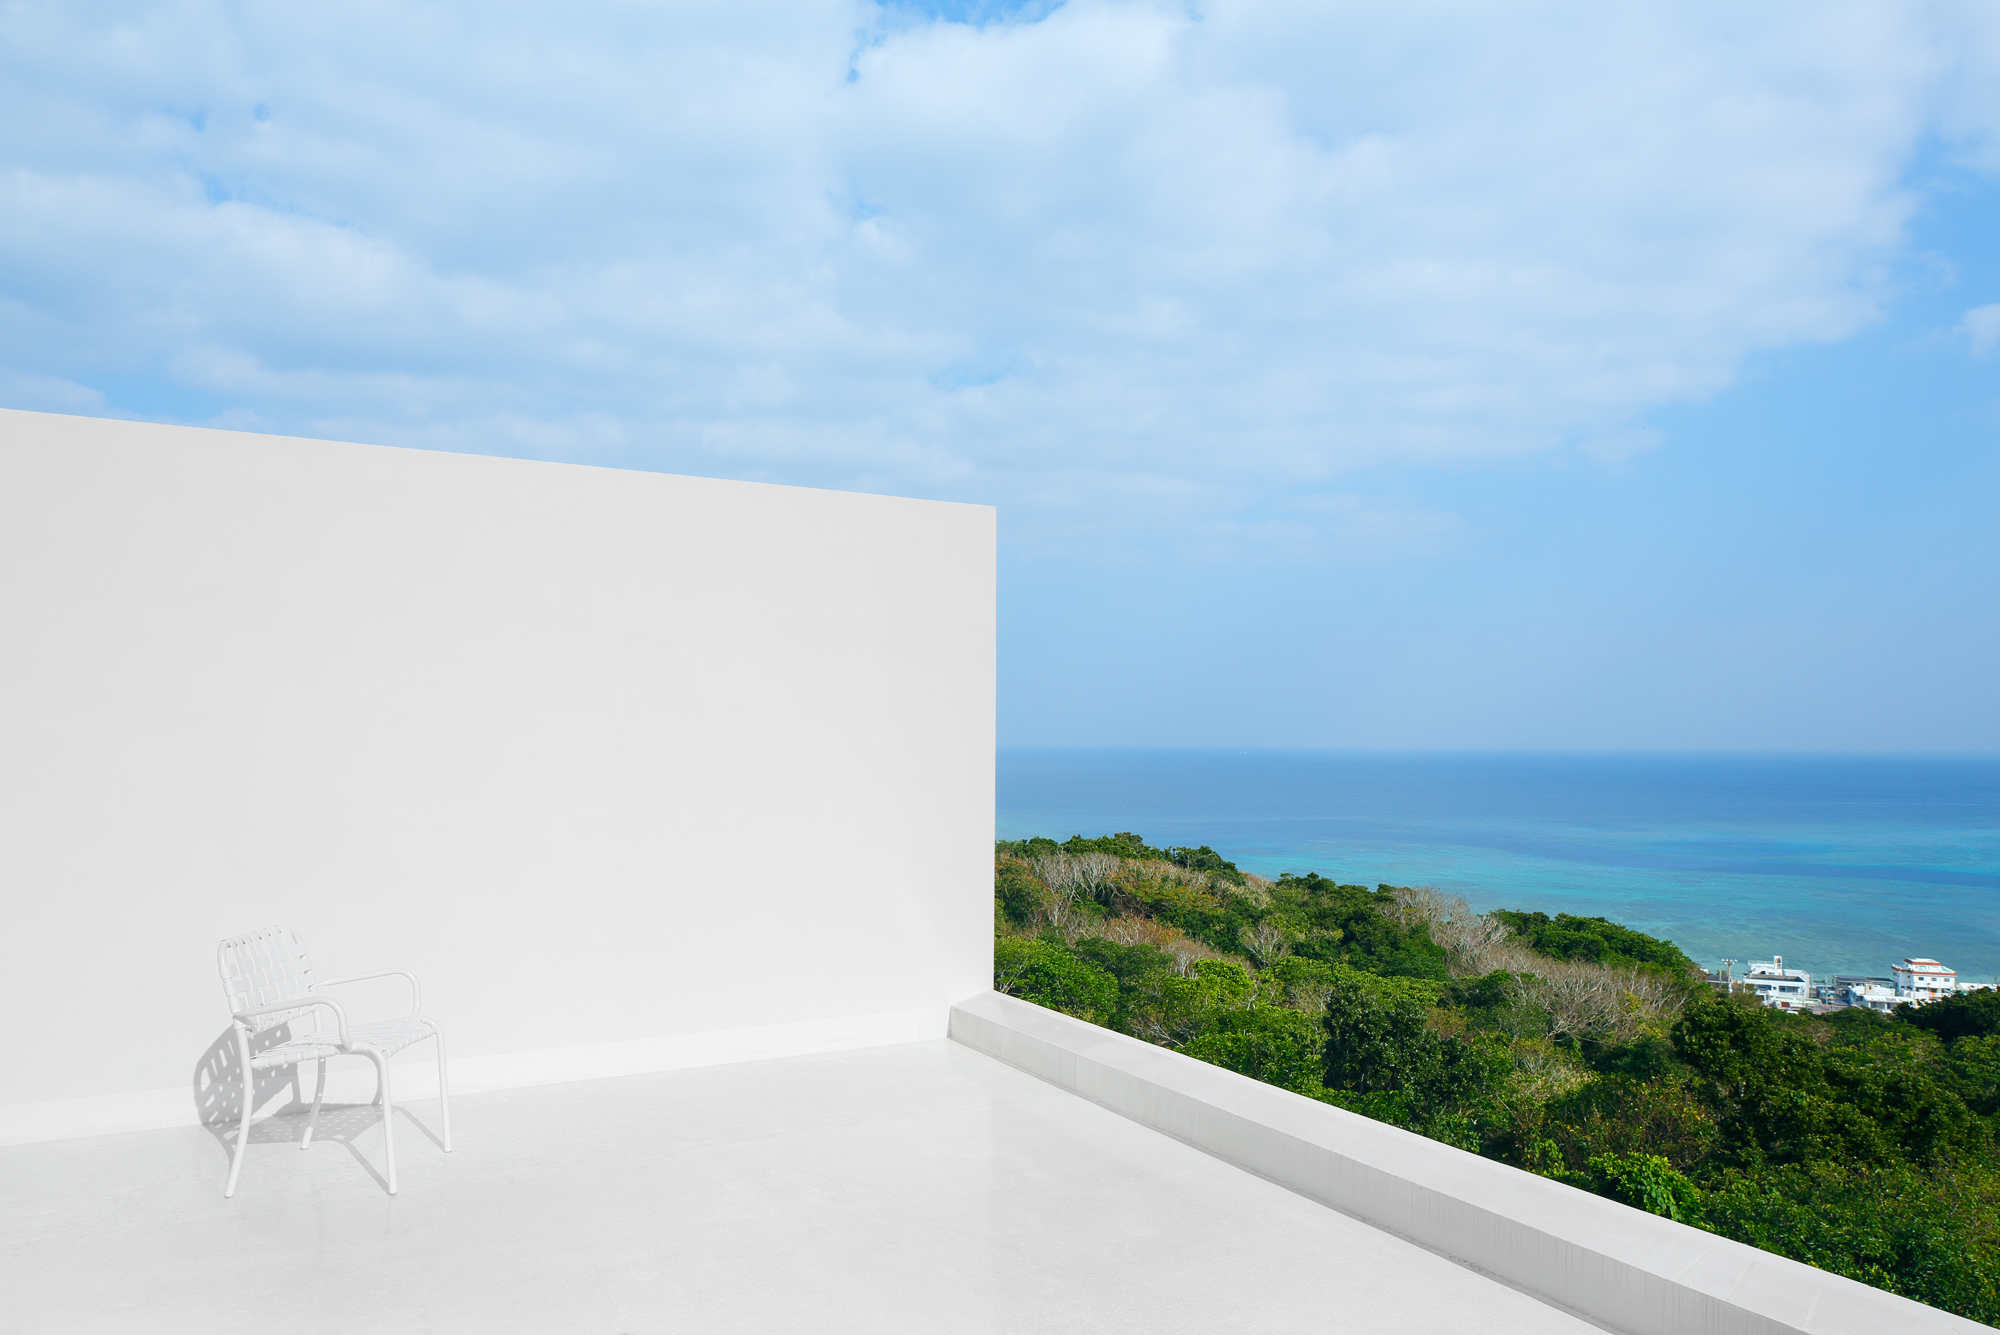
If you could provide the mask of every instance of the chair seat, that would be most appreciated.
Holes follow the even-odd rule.
[[[428,1018],[404,1017],[397,1019],[353,1026],[349,1030],[353,1046],[372,1048],[386,1056],[435,1035],[438,1029]],[[250,1062],[252,1069],[265,1069],[316,1060],[341,1054],[337,1031],[305,1034],[253,1055]]]

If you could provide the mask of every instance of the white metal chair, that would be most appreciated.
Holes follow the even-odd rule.
[[[378,1077],[377,1102],[382,1105],[387,1189],[392,1196],[397,1190],[393,1142],[393,1111],[388,1058],[404,1048],[429,1038],[436,1041],[443,1150],[451,1149],[445,1041],[436,1023],[421,1015],[421,993],[417,979],[407,971],[392,970],[316,982],[304,945],[288,927],[273,926],[247,935],[225,939],[218,945],[218,963],[236,1034],[242,1084],[241,1122],[224,1197],[233,1197],[250,1133],[255,1071],[316,1061],[316,1091],[300,1148],[309,1148],[325,1091],[326,1059],[338,1055],[366,1055],[375,1065]],[[396,975],[409,981],[412,996],[409,1014],[390,1020],[351,1026],[340,1003],[322,994],[321,988]],[[331,1013],[336,1028],[295,1035],[252,1055],[250,1036],[309,1014],[322,1007]]]

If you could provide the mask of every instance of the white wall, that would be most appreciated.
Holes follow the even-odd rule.
[[[943,1031],[946,1006],[990,983],[995,514],[983,507],[39,414],[0,412],[0,897],[0,1140],[191,1119],[194,1064],[227,1024],[212,954],[218,938],[278,921],[297,927],[327,975],[395,965],[418,971],[467,1085],[499,1085]]]
[[[1641,1335],[1878,1335],[1882,1332],[1970,1335],[1990,1328],[1814,1267],[1624,1205],[1006,995],[988,992],[956,1004],[951,1012],[951,1038],[1273,1182],[1479,1270],[1611,1330]]]

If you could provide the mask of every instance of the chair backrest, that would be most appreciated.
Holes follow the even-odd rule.
[[[288,927],[274,926],[245,935],[222,940],[217,949],[218,966],[232,1015],[247,1009],[308,997],[314,990],[312,969],[303,944]],[[295,1010],[274,1012],[244,1021],[250,1029],[260,1031],[283,1024],[310,1008],[303,1006]]]

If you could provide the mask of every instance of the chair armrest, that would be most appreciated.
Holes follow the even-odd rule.
[[[235,1012],[232,1017],[233,1021],[240,1022],[266,1014],[309,1009],[316,1006],[324,1006],[333,1011],[342,1048],[350,1045],[348,1023],[343,1009],[337,1001],[314,994],[305,997]]]
[[[419,983],[414,974],[404,970],[384,970],[371,973],[349,976],[337,979],[321,980],[317,986],[327,987],[392,976],[402,977],[409,983],[412,994],[411,1017],[421,1013],[421,991]]]

